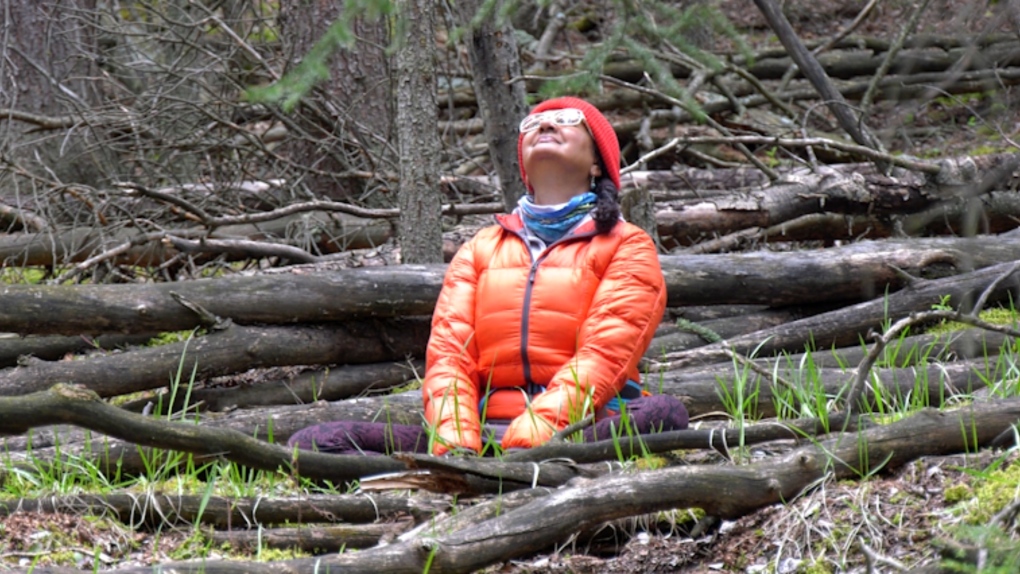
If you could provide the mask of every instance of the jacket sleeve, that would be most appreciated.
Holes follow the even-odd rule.
[[[474,339],[475,327],[475,299],[479,273],[474,262],[475,241],[470,241],[458,251],[447,270],[432,319],[431,332],[426,354],[426,373],[422,388],[425,418],[435,436],[433,454],[440,455],[455,447],[463,447],[476,451],[481,451],[481,425],[478,410],[479,395],[477,362],[478,352]]]
[[[545,392],[535,397],[528,410],[513,421],[504,436],[503,448],[529,448],[546,442],[554,432],[606,405],[626,384],[628,374],[634,370],[648,346],[662,318],[666,302],[666,289],[655,245],[647,234],[632,228],[630,235],[620,244],[597,289],[587,317],[580,327],[577,354],[555,374]]]

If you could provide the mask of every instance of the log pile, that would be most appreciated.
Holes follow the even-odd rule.
[[[157,448],[189,452],[199,462],[225,459],[265,470],[283,469],[313,479],[360,481],[365,495],[351,496],[351,505],[374,490],[413,489],[452,495],[488,497],[500,492],[506,514],[485,516],[486,502],[472,509],[484,516],[467,528],[463,517],[442,519],[450,534],[422,539],[413,527],[425,518],[416,496],[372,517],[342,518],[365,526],[273,527],[300,515],[315,521],[304,500],[273,518],[220,503],[207,506],[202,519],[216,526],[261,524],[274,544],[313,548],[368,547],[389,539],[388,546],[331,559],[354,571],[419,571],[431,552],[447,571],[461,571],[540,549],[550,541],[622,517],[691,505],[721,517],[734,517],[794,495],[828,471],[825,454],[849,447],[837,437],[818,444],[802,439],[855,429],[872,451],[861,455],[855,439],[838,476],[867,474],[866,461],[884,460],[888,471],[919,455],[962,451],[960,424],[972,426],[978,445],[991,444],[1017,418],[1015,400],[977,405],[951,413],[937,410],[957,396],[970,397],[1002,376],[989,367],[999,349],[1015,347],[1017,332],[963,331],[950,335],[915,335],[900,342],[924,350],[925,358],[872,370],[863,402],[909,396],[924,388],[931,408],[892,426],[878,426],[834,411],[829,422],[816,419],[733,428],[710,420],[728,408],[722,398],[750,373],[757,392],[748,409],[761,417],[776,417],[777,397],[796,378],[805,347],[812,347],[821,393],[837,403],[845,398],[868,354],[861,343],[896,319],[939,307],[964,310],[1020,297],[1020,236],[1016,230],[996,235],[869,240],[816,250],[662,255],[669,310],[644,360],[652,389],[684,398],[694,418],[708,417],[700,428],[659,434],[647,440],[580,444],[557,443],[497,460],[435,459],[426,456],[350,457],[292,452],[277,445],[304,425],[330,420],[389,420],[414,425],[420,418],[420,397],[413,391],[390,395],[373,394],[412,382],[420,375],[430,312],[442,280],[443,265],[334,269],[320,263],[294,266],[270,273],[167,284],[111,285],[8,285],[0,288],[0,330],[18,335],[0,339],[0,432],[12,460],[30,452],[36,461],[74,455],[126,473],[144,473],[145,453]],[[723,461],[739,455],[732,449],[762,443],[781,445],[787,456],[751,465],[697,465],[636,474],[622,473],[617,457],[703,448]],[[123,342],[172,329],[190,334],[179,342],[152,347],[96,348],[100,341]],[[195,501],[183,497],[152,502],[163,514],[189,521]],[[80,508],[82,504],[118,505],[111,500],[21,501],[25,508]],[[135,505],[118,511],[133,523],[150,523],[156,518]],[[527,533],[486,543],[484,532],[512,530],[527,523]],[[560,512],[566,501],[598,505],[599,512]],[[216,539],[244,546],[251,543],[246,534],[225,532]],[[83,339],[91,348],[84,358],[68,360],[60,355],[77,353]],[[132,394],[137,397],[116,408],[105,400]],[[649,495],[619,498],[620,488]],[[943,437],[917,442],[910,436]]]

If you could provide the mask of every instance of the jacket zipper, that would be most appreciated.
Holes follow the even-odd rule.
[[[572,234],[561,238],[551,244],[547,245],[538,258],[533,260],[528,276],[522,309],[521,326],[521,352],[525,389],[529,396],[533,396],[544,390],[543,386],[536,384],[532,379],[530,361],[528,355],[528,343],[530,328],[529,316],[533,289],[539,265],[556,245],[573,240],[596,235],[593,231],[580,234]],[[509,228],[500,221],[500,225],[505,229],[516,235],[523,243],[528,252],[529,256],[533,258],[531,249],[525,234],[516,230]]]

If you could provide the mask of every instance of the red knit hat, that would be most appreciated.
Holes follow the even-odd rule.
[[[575,108],[581,110],[592,135],[604,168],[604,174],[612,180],[618,190],[621,188],[620,173],[620,149],[617,136],[611,124],[596,107],[584,100],[574,97],[560,97],[540,103],[532,109],[529,115],[545,111],[568,108]],[[518,145],[518,160],[522,177],[526,182],[526,177],[521,146],[525,134],[519,134]]]

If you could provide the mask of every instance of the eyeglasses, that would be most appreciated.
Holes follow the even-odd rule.
[[[568,126],[575,126],[585,122],[585,117],[581,110],[574,108],[566,108],[532,114],[525,117],[521,122],[519,128],[520,133],[526,133],[537,130],[544,121],[549,121],[555,125],[563,127]]]

